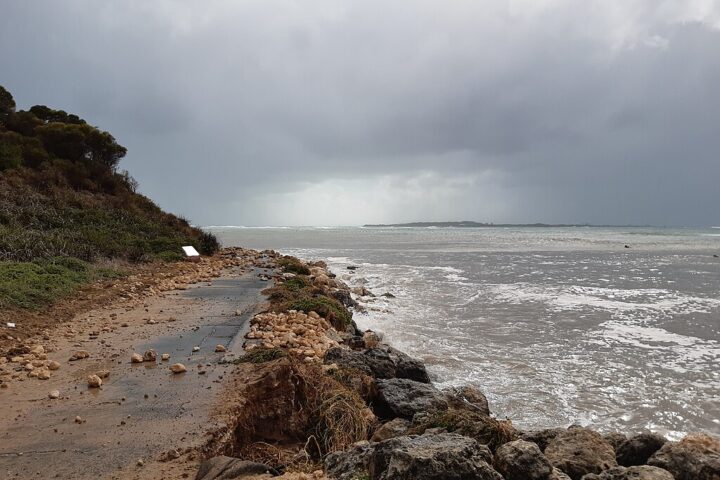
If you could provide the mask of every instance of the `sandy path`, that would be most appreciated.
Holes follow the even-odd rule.
[[[44,344],[53,348],[47,358],[60,362],[61,367],[46,381],[29,378],[0,391],[0,478],[194,478],[196,463],[192,448],[203,444],[208,431],[214,429],[210,413],[220,398],[223,377],[233,367],[220,364],[221,359],[241,354],[243,329],[262,299],[260,292],[268,283],[258,280],[259,269],[243,274],[235,270],[212,282],[148,299],[131,307],[102,308],[79,316],[70,324],[76,333],[64,335],[68,327],[60,327],[55,336]],[[157,363],[130,364],[130,354],[152,348],[159,354]],[[88,389],[86,377],[102,369],[110,370],[110,374],[100,389]],[[176,362],[182,362],[189,371],[178,375],[171,374],[167,366]],[[74,351],[81,349],[90,353],[90,358],[68,362]],[[170,450],[178,450],[182,457],[165,463],[161,459]],[[61,391],[60,399],[48,399],[48,393],[53,390]],[[225,344],[228,353],[215,353],[216,344]],[[161,353],[171,353],[170,362],[160,362]],[[80,416],[84,422],[76,424],[75,417]]]

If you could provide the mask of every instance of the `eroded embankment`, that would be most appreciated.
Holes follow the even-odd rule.
[[[624,435],[619,433],[603,436],[589,428],[574,426],[531,432],[518,431],[510,420],[493,418],[485,396],[476,388],[466,387],[442,391],[433,386],[423,364],[388,345],[374,331],[359,332],[350,312],[356,305],[348,287],[328,271],[324,262],[308,263],[270,253],[280,271],[274,276],[275,285],[265,291],[270,301],[267,311],[253,318],[246,342],[247,355],[238,360],[232,386],[218,414],[225,422],[205,448],[206,461],[197,477],[204,480],[219,478],[306,478],[373,479],[464,479],[611,480],[638,479],[717,480],[720,476],[720,440],[706,435],[692,435],[680,442],[669,442],[655,434]]]

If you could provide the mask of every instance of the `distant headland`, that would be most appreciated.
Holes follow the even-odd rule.
[[[489,227],[553,227],[555,228],[564,227],[647,227],[650,225],[603,225],[581,224],[560,224],[530,223],[526,224],[520,223],[487,223],[471,221],[452,221],[450,222],[415,222],[391,224],[366,224],[362,227],[416,227],[420,228],[425,227],[447,227],[466,228]]]

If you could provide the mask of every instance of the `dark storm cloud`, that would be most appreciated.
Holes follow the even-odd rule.
[[[139,179],[142,190],[165,206],[203,224],[326,224],[439,219],[701,225],[720,224],[720,159],[720,94],[720,14],[714,2],[597,1],[391,2],[96,2],[90,1],[30,2],[4,1],[0,18],[0,82],[12,91],[21,107],[42,103],[72,111],[111,131],[131,152],[121,164]]]

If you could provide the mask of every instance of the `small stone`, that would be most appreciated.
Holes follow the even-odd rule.
[[[200,350],[200,347],[198,346],[196,346],[191,349],[193,350],[191,351],[196,352]]]
[[[152,350],[147,350],[143,355],[143,361],[146,362],[155,362],[157,358],[157,355],[155,351],[151,349]]]
[[[59,362],[55,361],[49,361],[47,365],[47,368],[50,370],[58,370],[60,367],[61,366]]]
[[[137,353],[133,353],[131,356],[131,363],[142,363],[143,361],[143,356]]]
[[[138,459],[137,461],[137,465],[139,466],[143,466],[144,464],[144,460],[142,459]]]
[[[220,344],[217,344],[215,348],[215,352],[226,352],[226,348],[224,345]]]
[[[36,375],[39,380],[48,380],[50,377],[50,371],[46,368],[40,368],[36,370],[35,371]]]
[[[80,424],[84,422],[83,418],[79,416],[76,416],[74,420],[74,422]]]
[[[163,361],[166,361],[170,359],[170,354],[168,353],[163,353],[161,357],[162,362]]]
[[[84,350],[79,350],[74,353],[69,360],[74,361],[87,358],[90,356],[89,352],[88,352]]]
[[[44,354],[45,353],[45,349],[44,348],[42,345],[37,345],[31,349],[29,353],[36,355]]]
[[[51,399],[56,399],[60,397],[60,393],[59,390],[53,390],[49,392],[48,397]]]
[[[110,371],[108,370],[101,370],[97,372],[96,373],[96,374],[99,378],[104,379],[108,378],[110,374]]]
[[[171,371],[176,374],[182,373],[187,371],[186,367],[182,364],[180,363],[176,363],[172,365],[171,364],[170,369]]]
[[[102,384],[102,379],[97,375],[90,375],[87,380],[89,388],[99,388]]]

